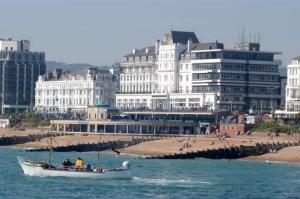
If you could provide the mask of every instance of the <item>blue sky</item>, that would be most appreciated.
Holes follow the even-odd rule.
[[[299,24],[300,14],[300,0],[243,0],[149,0],[48,0],[1,0],[0,25],[0,38],[6,38],[11,37],[15,39],[29,39],[33,50],[41,50],[46,52],[47,60],[64,61],[68,63],[83,62],[98,65],[108,65],[120,60],[122,56],[130,52],[132,48],[139,48],[149,45],[154,45],[155,40],[161,39],[166,32],[170,31],[171,26],[175,30],[195,31],[199,39],[204,42],[217,40],[224,42],[226,48],[231,48],[237,39],[244,25],[248,39],[250,33],[261,35],[261,50],[282,51],[282,59],[284,64],[289,63],[291,58],[300,55],[300,28]]]

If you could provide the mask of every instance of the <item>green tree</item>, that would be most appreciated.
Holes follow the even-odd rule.
[[[294,118],[295,123],[298,124],[300,123],[300,113],[297,113]]]

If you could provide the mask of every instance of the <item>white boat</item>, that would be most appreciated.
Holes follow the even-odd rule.
[[[20,165],[25,175],[33,176],[48,177],[62,177],[81,178],[104,179],[118,179],[131,178],[129,167],[129,162],[127,161],[123,162],[123,163],[122,167],[118,168],[108,169],[80,169],[60,167],[55,167],[48,164],[44,162],[38,162],[26,161],[22,158],[21,157],[17,157]]]

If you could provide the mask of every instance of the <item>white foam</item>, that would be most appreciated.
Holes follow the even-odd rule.
[[[140,178],[135,176],[135,177],[132,178],[133,181],[142,183],[151,184],[165,185],[174,184],[212,184],[211,182],[205,181],[196,181],[180,179],[172,179],[156,178],[158,179],[150,178]]]

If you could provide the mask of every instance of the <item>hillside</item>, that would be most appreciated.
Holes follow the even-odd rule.
[[[47,72],[52,72],[56,69],[59,68],[65,71],[69,70],[70,71],[74,71],[86,69],[92,67],[97,67],[95,66],[90,64],[82,63],[77,63],[69,64],[62,62],[51,61],[47,61],[46,64],[47,68]]]

